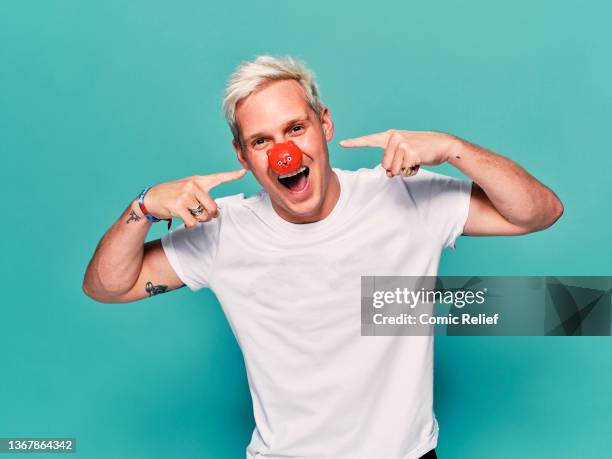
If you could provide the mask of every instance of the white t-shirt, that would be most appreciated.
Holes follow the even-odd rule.
[[[463,230],[469,207],[471,180],[453,178],[421,168],[416,176],[388,178],[380,165],[374,168],[352,171],[333,169],[339,179],[341,191],[337,204],[324,220],[307,224],[293,224],[281,218],[272,208],[269,196],[264,190],[248,198],[240,194],[219,199],[220,217],[188,231],[182,226],[162,237],[163,248],[178,277],[193,291],[207,286],[216,294],[244,356],[256,425],[246,453],[247,458],[416,459],[437,445],[438,426],[433,410],[433,336],[361,336],[361,276],[381,275],[396,276],[437,275],[442,248],[452,247]]]

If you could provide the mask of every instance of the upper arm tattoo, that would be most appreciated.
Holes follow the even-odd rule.
[[[152,282],[148,281],[145,286],[145,290],[148,294],[150,298],[151,297],[169,291],[167,285],[159,284],[161,285],[154,285]]]
[[[160,284],[158,285],[154,285],[151,281],[148,281],[145,285],[145,290],[147,293],[149,297],[168,292],[173,290],[174,289],[170,289],[167,285]],[[184,287],[186,285],[183,283],[176,289]]]

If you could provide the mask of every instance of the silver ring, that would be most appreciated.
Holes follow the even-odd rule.
[[[416,174],[419,168],[419,165],[412,167],[402,167],[401,170],[401,175],[405,177],[407,177],[412,176]]]
[[[190,213],[194,216],[197,217],[203,214],[204,210],[203,206],[200,203],[197,208],[193,209],[189,209]]]

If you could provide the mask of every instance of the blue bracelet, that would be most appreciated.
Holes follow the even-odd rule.
[[[160,219],[156,217],[149,213],[149,212],[144,204],[144,199],[148,191],[150,190],[151,186],[149,186],[142,191],[139,196],[138,202],[140,209],[146,218],[151,222],[158,222],[164,220],[168,222],[168,230],[170,230],[172,223],[172,218],[166,219]]]
[[[158,222],[161,220],[151,214],[150,214],[144,204],[144,199],[147,193],[151,188],[151,186],[149,186],[142,191],[139,196],[138,201],[139,206],[142,212],[147,219],[152,222]]]

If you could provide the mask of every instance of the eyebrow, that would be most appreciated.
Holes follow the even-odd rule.
[[[306,122],[308,121],[308,117],[309,116],[305,115],[304,116],[300,116],[292,119],[284,123],[283,128],[285,130],[290,126],[297,123],[298,122]],[[250,135],[246,141],[247,144],[249,144],[255,139],[261,137],[265,137],[266,134],[263,132],[257,132],[257,133]]]

